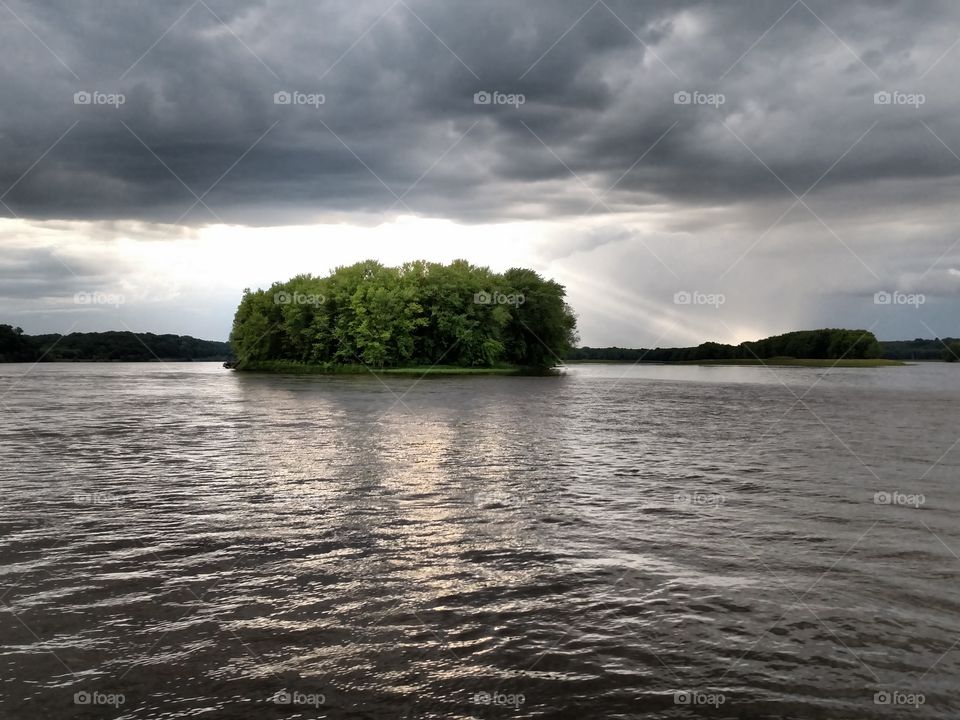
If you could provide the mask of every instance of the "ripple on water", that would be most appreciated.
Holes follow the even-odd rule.
[[[874,703],[875,692],[923,693],[927,702],[910,716],[952,719],[960,710],[954,689],[960,654],[950,651],[960,615],[950,547],[960,548],[953,518],[959,507],[950,407],[929,391],[937,368],[904,368],[918,379],[879,388],[860,370],[809,387],[818,376],[802,368],[788,375],[824,424],[803,412],[788,412],[790,395],[750,367],[705,374],[692,370],[577,368],[557,384],[540,378],[387,382],[409,407],[390,409],[395,397],[373,378],[293,378],[237,375],[200,363],[174,370],[131,365],[44,366],[20,378],[0,425],[7,462],[0,467],[0,718],[103,716],[72,701],[76,692],[123,693],[126,702],[113,716],[129,718],[365,717],[760,717],[901,718],[908,708]],[[876,505],[874,493],[901,489],[925,493],[923,507]],[[675,704],[680,691],[725,699],[718,707]],[[321,706],[278,705],[271,700],[283,692],[325,700]],[[14,366],[0,366],[0,387],[9,387]],[[484,693],[503,700],[503,708],[477,704]]]

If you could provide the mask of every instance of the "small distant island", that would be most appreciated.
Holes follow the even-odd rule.
[[[203,340],[187,336],[119,331],[85,333],[26,335],[21,328],[0,323],[0,362],[77,362],[224,361],[231,357],[230,345],[225,342]]]
[[[459,259],[448,265],[417,260],[391,268],[371,260],[334,269],[326,278],[303,274],[264,290],[245,290],[235,316],[230,341],[236,360],[233,366],[239,370],[290,372],[380,372],[499,373],[544,372],[557,365],[576,343],[576,317],[565,301],[565,287],[528,269],[514,268],[500,274]]]
[[[609,347],[599,348],[583,347],[572,350],[566,358],[568,362],[625,362],[723,364],[762,364],[814,366],[861,367],[901,365],[906,361],[937,361],[956,362],[960,356],[960,341],[952,338],[918,339],[911,341],[879,341],[871,331],[831,328],[790,332],[736,345],[708,342],[692,347],[666,348],[631,348]]]

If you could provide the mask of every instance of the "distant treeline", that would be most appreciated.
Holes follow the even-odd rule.
[[[960,339],[951,337],[897,341],[877,341],[872,333],[859,330],[824,329],[793,332],[735,346],[710,342],[695,347],[650,349],[610,347],[602,348],[581,347],[570,350],[564,355],[568,361],[586,361],[661,362],[789,357],[814,359],[861,358],[880,358],[893,360],[940,361],[956,362],[960,356]],[[153,361],[157,359],[176,361],[205,360],[210,361],[232,359],[230,343],[197,339],[190,336],[115,331],[94,333],[50,334],[32,336],[24,334],[21,328],[0,324],[0,362],[71,361]]]
[[[207,360],[227,360],[231,355],[229,343],[223,342],[202,340],[191,337],[167,334],[137,333],[126,331],[114,331],[94,333],[72,333],[68,335],[50,334],[31,336],[24,334],[21,328],[8,325],[0,325],[0,362],[111,361],[154,361],[158,359],[174,361]]]
[[[883,352],[882,357],[887,359],[902,360],[946,360],[954,363],[960,355],[960,339],[946,337],[948,338],[924,339],[918,338],[914,340],[902,341],[881,341]]]
[[[675,348],[635,349],[613,347],[603,348],[582,347],[574,350],[566,356],[568,360],[671,362],[682,361],[760,359],[783,357],[810,359],[863,359],[883,357],[884,347],[871,332],[864,330],[834,329],[820,329],[793,332],[735,345],[708,342],[694,347]],[[942,359],[943,345],[939,345],[942,353],[935,359]]]

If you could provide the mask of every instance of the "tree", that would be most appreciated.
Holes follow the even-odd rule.
[[[9,325],[0,325],[0,362],[21,362],[34,360],[37,353],[27,337],[23,335],[23,330],[19,327],[13,327]]]
[[[513,268],[503,275],[508,288],[507,298],[513,297],[516,304],[506,331],[508,359],[520,365],[536,367],[548,367],[554,364],[571,349],[575,341],[576,318],[564,299],[565,289],[556,282],[545,280],[532,270]]]

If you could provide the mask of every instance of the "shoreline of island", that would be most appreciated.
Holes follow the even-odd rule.
[[[223,364],[225,368],[252,373],[311,375],[368,375],[423,376],[427,375],[438,376],[540,376],[557,374],[551,369],[526,368],[514,365],[504,365],[489,367],[466,367],[447,365],[419,366],[376,367],[360,364],[312,364],[293,361],[277,360],[249,362],[242,364],[227,362]]]

